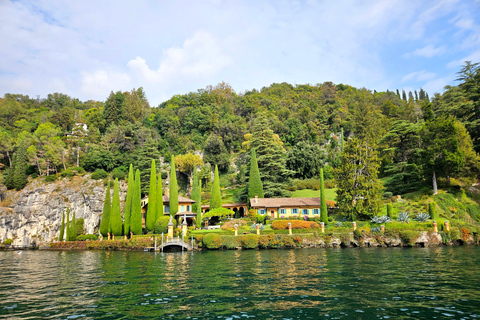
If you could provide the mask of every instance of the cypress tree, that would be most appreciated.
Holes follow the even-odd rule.
[[[248,199],[255,198],[253,197],[257,196],[260,198],[264,198],[263,185],[260,176],[255,149],[256,148],[252,148],[251,153],[250,170],[249,174],[248,189]]]
[[[12,159],[12,166],[6,170],[7,174],[6,175],[5,182],[4,182],[6,187],[10,190],[15,188],[14,181],[14,176],[16,160],[16,153],[14,153]]]
[[[69,241],[75,241],[76,239],[76,221],[75,212],[74,210],[68,233]]]
[[[130,166],[128,178],[128,185],[126,199],[126,203],[124,213],[124,229],[125,235],[129,236],[130,232],[130,225],[132,206],[132,200],[134,184],[134,180],[133,167],[131,163]]]
[[[111,203],[110,190],[110,182],[108,181],[106,194],[105,197],[100,226],[100,232],[102,236],[106,237],[108,236],[110,220]]]
[[[157,201],[156,206],[156,221],[155,219],[156,222],[159,218],[164,216],[163,194],[163,187],[162,182],[161,171],[158,175],[158,182],[156,190]]]
[[[66,230],[65,235],[66,241],[69,241],[70,224],[69,223],[69,207],[67,207],[66,220]]]
[[[178,190],[176,174],[174,158],[172,154],[171,160],[171,164],[170,183],[170,193],[169,197],[170,215],[173,216],[178,212]]]
[[[28,156],[27,155],[27,148],[25,144],[22,144],[18,150],[15,159],[15,164],[13,178],[13,184],[16,190],[21,190],[28,182],[26,175],[27,165]]]
[[[192,198],[195,202],[192,206],[192,212],[196,213],[196,226],[201,229],[201,196],[200,187],[196,165],[194,165],[193,174],[192,194]]]
[[[328,214],[326,200],[325,195],[324,184],[324,180],[323,169],[320,169],[320,193],[321,207],[320,205],[321,216],[320,220],[326,224],[328,223]]]
[[[431,219],[434,219],[432,220],[438,219],[436,207],[436,202],[430,202],[429,205],[429,212]]]
[[[148,199],[148,209],[146,219],[146,227],[148,231],[154,230],[156,219],[157,212],[156,208],[157,192],[156,190],[157,182],[155,163],[153,159],[151,165],[150,181],[150,185]]]
[[[387,216],[391,218],[393,218],[393,205],[390,203],[388,203],[387,206]]]
[[[60,241],[63,241],[64,239],[65,220],[65,212],[63,212],[62,215],[62,219],[59,238],[58,240]]]
[[[119,189],[119,185],[118,178],[116,178],[114,184],[114,188],[113,195],[111,212],[110,219],[110,226],[112,234],[116,236],[121,236],[122,234],[122,224],[121,213],[120,204]]]
[[[138,235],[142,234],[142,224],[141,201],[141,189],[140,172],[138,168],[135,173],[135,181],[133,194],[132,201],[132,209],[130,225],[130,230],[133,234]]]
[[[211,196],[210,203],[210,210],[212,210],[218,208],[222,208],[222,204],[220,188],[220,183],[219,178],[218,167],[216,164],[215,167],[214,179],[213,183]]]

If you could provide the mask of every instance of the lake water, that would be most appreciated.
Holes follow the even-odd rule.
[[[87,251],[46,251],[0,252],[0,318],[11,319],[286,319],[480,319],[480,246],[466,246],[462,247],[423,248],[319,249],[219,251],[168,253]]]

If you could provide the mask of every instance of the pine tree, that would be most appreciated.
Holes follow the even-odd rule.
[[[110,220],[111,205],[110,188],[110,183],[108,180],[107,185],[107,189],[105,197],[100,226],[100,232],[102,236],[107,237],[108,236]]]
[[[407,96],[405,90],[402,90],[402,101],[403,99],[406,103],[407,99]]]
[[[125,235],[129,236],[130,234],[130,224],[131,218],[132,204],[132,200],[134,184],[134,178],[133,167],[131,163],[130,165],[128,179],[128,185],[126,198],[126,202],[124,214],[124,231]]]
[[[26,175],[28,157],[27,154],[27,148],[25,144],[22,144],[18,150],[15,159],[15,164],[13,178],[13,184],[16,190],[21,190],[28,182]]]
[[[121,236],[122,234],[122,224],[121,213],[120,204],[119,189],[119,185],[118,178],[116,178],[114,183],[114,187],[112,203],[112,207],[111,211],[110,220],[111,231],[113,235],[117,236]]]
[[[251,153],[250,168],[248,186],[248,199],[255,198],[256,195],[260,198],[264,198],[263,187],[263,185],[260,176],[255,149],[256,148],[252,148]]]
[[[210,210],[212,210],[218,208],[222,208],[222,204],[220,186],[219,175],[218,171],[218,167],[216,164],[215,169],[214,178],[210,202]]]
[[[59,238],[58,240],[60,241],[63,241],[64,239],[65,220],[65,214],[63,211],[62,215],[62,219]]]
[[[321,203],[320,210],[321,216],[320,220],[326,224],[328,223],[328,214],[326,200],[324,186],[324,178],[323,169],[320,169],[320,197]]]
[[[170,183],[170,193],[169,197],[170,215],[173,216],[178,212],[178,190],[175,165],[174,158],[172,154],[171,160],[171,164]]]
[[[69,237],[70,231],[69,214],[69,207],[67,207],[66,220],[66,241],[70,241]]]
[[[157,195],[156,212],[156,221],[155,219],[156,222],[159,218],[164,216],[164,212],[163,195],[163,186],[162,182],[161,171],[158,175],[158,180],[157,189],[156,187],[157,192],[156,197]]]
[[[192,212],[197,214],[196,215],[196,226],[201,229],[201,196],[200,187],[196,165],[194,165],[193,173],[192,192],[191,196],[192,198],[195,202],[192,206]]]
[[[133,194],[132,201],[132,211],[130,225],[130,230],[133,234],[138,235],[142,234],[142,224],[141,201],[141,188],[140,175],[140,171],[137,169],[135,173],[135,181]]]
[[[155,160],[152,160],[150,178],[150,185],[148,197],[148,209],[146,219],[146,227],[148,231],[154,230],[156,220],[157,210],[156,206],[157,194],[156,188],[157,186],[157,181],[155,164]]]

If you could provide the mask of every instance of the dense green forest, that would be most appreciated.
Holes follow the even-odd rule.
[[[327,185],[334,186],[341,182],[344,188],[358,188],[357,194],[364,192],[401,194],[425,188],[436,191],[437,185],[467,190],[479,175],[480,129],[480,65],[468,62],[458,71],[457,86],[446,86],[444,92],[431,97],[422,89],[412,92],[397,90],[381,92],[328,82],[314,85],[292,85],[285,82],[237,94],[226,82],[182,95],[176,95],[155,107],[150,105],[142,88],[126,92],[111,92],[105,101],[81,101],[60,93],[49,94],[45,100],[18,94],[6,94],[0,101],[0,149],[1,183],[9,189],[22,189],[28,181],[26,177],[52,180],[93,171],[92,178],[125,178],[130,164],[141,171],[142,193],[148,193],[151,159],[157,159],[157,171],[167,178],[168,163],[173,154],[179,171],[181,192],[188,193],[193,167],[198,166],[203,188],[209,191],[214,165],[220,170],[222,188],[235,188],[237,201],[246,201],[251,149],[255,149],[265,197],[286,196],[301,184],[315,185],[319,189],[319,173],[322,168]],[[385,189],[371,186],[381,178]],[[355,182],[349,171],[365,178]],[[350,202],[348,195],[338,194]]]

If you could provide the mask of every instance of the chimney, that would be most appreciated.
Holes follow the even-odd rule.
[[[258,197],[259,196],[255,195],[255,202],[257,205],[258,201]]]

